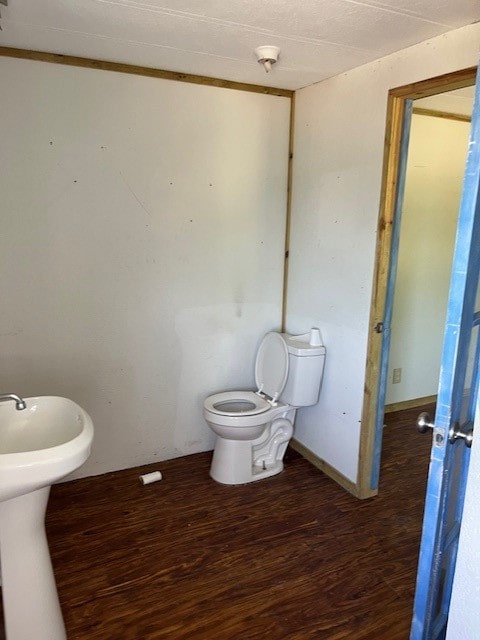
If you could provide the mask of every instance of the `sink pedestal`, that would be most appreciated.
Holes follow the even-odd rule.
[[[0,558],[3,602],[6,634],[7,640],[66,640],[66,633],[56,587],[45,530],[45,515],[50,489],[50,485],[24,495],[0,502]]]
[[[45,532],[45,514],[51,485],[65,477],[84,463],[90,454],[94,432],[91,418],[81,407],[71,400],[54,396],[23,398],[24,409],[17,409],[13,402],[0,402],[0,560],[5,623],[7,640],[67,640]],[[7,398],[19,398],[13,394],[7,394]]]

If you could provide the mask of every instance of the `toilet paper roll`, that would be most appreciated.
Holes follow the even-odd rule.
[[[142,475],[139,476],[139,478],[140,482],[144,485],[152,483],[158,481],[162,479],[162,475],[160,471],[157,471]]]

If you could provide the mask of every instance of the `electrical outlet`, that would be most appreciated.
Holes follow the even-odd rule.
[[[400,368],[394,368],[393,370],[392,383],[395,384],[400,383],[401,381],[402,373],[402,369]]]

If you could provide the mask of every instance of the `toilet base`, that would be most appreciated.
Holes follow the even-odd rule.
[[[283,460],[278,460],[273,464],[265,468],[252,464],[252,442],[245,442],[228,440],[217,437],[210,470],[210,477],[220,484],[231,485],[237,485],[250,483],[259,480],[275,475],[281,472],[284,469]]]
[[[259,480],[278,474],[283,471],[284,467],[283,460],[277,460],[274,464],[270,466],[265,468],[258,466],[253,466],[252,477],[252,481]]]
[[[210,471],[210,476],[219,483],[229,485],[245,484],[266,478],[280,473],[284,468],[283,457],[289,441],[293,434],[293,424],[287,419],[282,417],[270,423],[261,437],[253,441],[249,440],[234,440],[217,436]]]
[[[232,485],[248,483],[252,481],[252,447],[250,441],[239,441],[229,440],[217,436],[210,471],[210,476],[216,481],[222,484]]]

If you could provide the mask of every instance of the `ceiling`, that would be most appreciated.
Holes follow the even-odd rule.
[[[447,113],[471,116],[473,108],[475,93],[475,87],[473,86],[435,95],[425,98],[414,100],[414,107],[424,108],[438,110]]]
[[[8,0],[8,6],[1,8],[0,45],[87,57],[289,89],[304,87],[427,39],[480,20],[480,2],[476,0],[80,0]],[[280,59],[268,75],[257,61],[253,50],[260,45],[275,45],[281,48]]]

